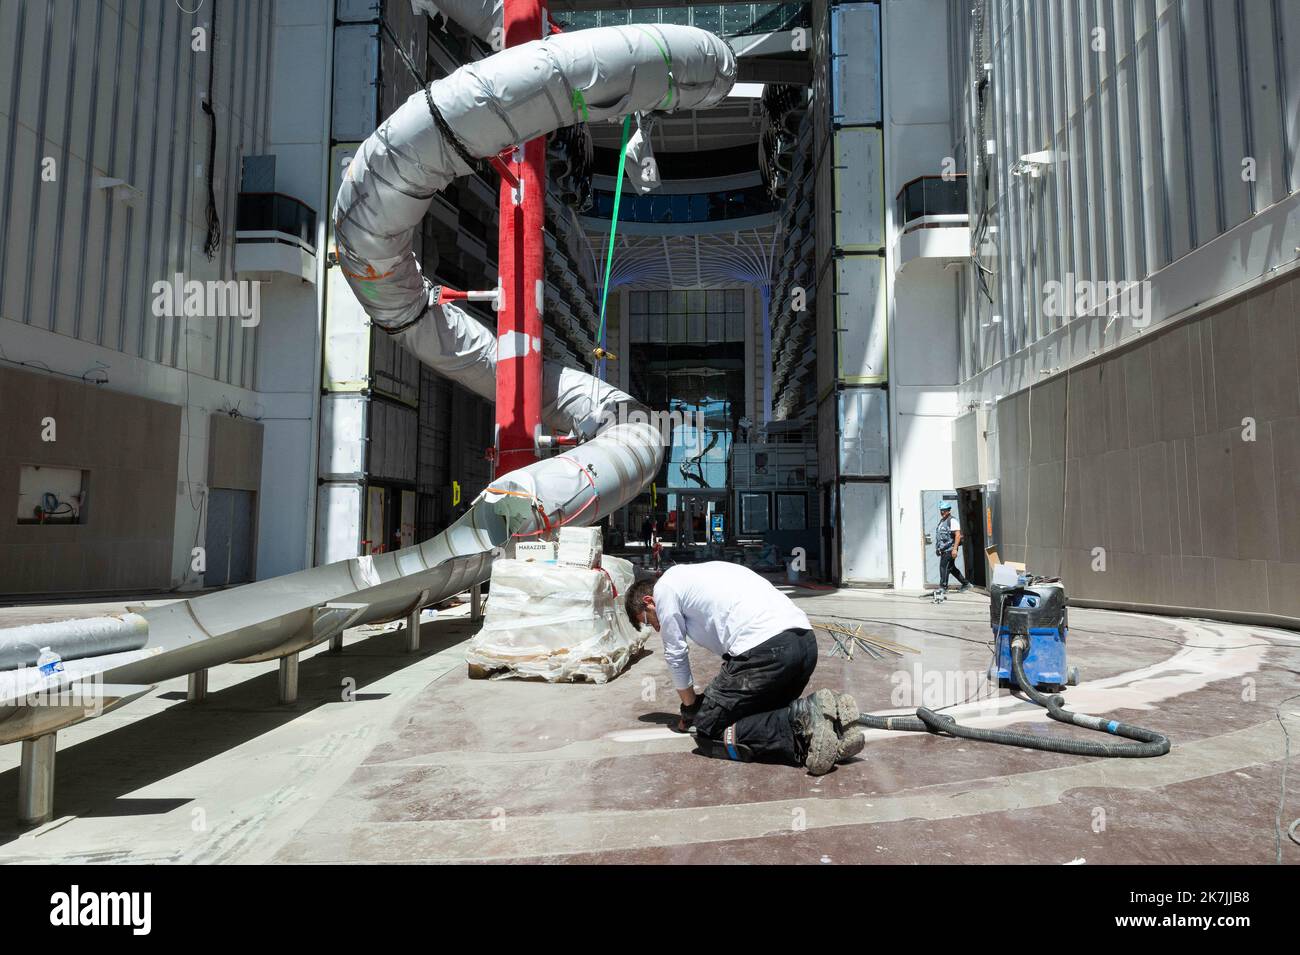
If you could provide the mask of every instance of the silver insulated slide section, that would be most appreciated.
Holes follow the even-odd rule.
[[[412,96],[359,149],[339,194],[334,217],[340,263],[367,313],[432,368],[485,396],[494,397],[497,341],[490,330],[453,305],[440,306],[412,253],[411,238],[437,190],[471,169],[464,156],[480,159],[577,121],[613,120],[636,111],[706,108],[725,98],[735,78],[735,58],[724,40],[690,27],[644,25],[569,32],[515,47],[465,67]],[[428,541],[393,553],[351,559],[138,612],[146,632],[141,642],[134,617],[130,644],[104,643],[104,653],[70,661],[57,681],[96,676],[111,684],[150,684],[232,661],[273,658],[321,642],[351,625],[397,618],[413,608],[447,598],[488,578],[494,553],[515,538],[537,535],[564,523],[589,524],[627,503],[651,480],[661,464],[664,438],[632,397],[582,372],[547,363],[544,381],[544,424],[554,433],[572,432],[588,440],[564,453],[499,477],[452,527]],[[0,670],[0,743],[22,738],[17,700],[43,682],[35,667]],[[497,9],[500,5],[417,3],[416,9]],[[117,635],[123,625],[116,619],[80,632]],[[32,634],[24,634],[12,660],[26,662]],[[13,642],[0,630],[0,650]]]

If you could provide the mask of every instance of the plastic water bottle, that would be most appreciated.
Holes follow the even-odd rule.
[[[37,663],[40,672],[45,676],[50,676],[58,672],[64,671],[64,665],[60,655],[49,647],[43,647],[40,652]]]

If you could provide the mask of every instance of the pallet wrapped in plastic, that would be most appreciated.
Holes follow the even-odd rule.
[[[622,595],[635,579],[631,563],[620,558],[605,556],[603,568],[591,569],[567,567],[501,558],[493,564],[491,588],[482,629],[471,642],[466,656],[472,674],[477,670],[496,679],[509,676],[539,678],[551,682],[589,681],[602,684],[623,671],[642,647],[647,635],[633,627],[622,606]]]

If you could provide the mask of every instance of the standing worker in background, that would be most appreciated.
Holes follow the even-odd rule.
[[[940,564],[940,591],[947,592],[949,573],[960,583],[960,591],[965,592],[973,587],[957,568],[956,562],[963,535],[960,528],[960,523],[951,513],[951,503],[943,500],[940,504],[940,520],[935,532],[936,550]]]
[[[694,730],[703,754],[728,759],[805,766],[811,775],[821,775],[860,752],[865,742],[854,698],[824,688],[800,700],[817,663],[817,645],[808,617],[769,582],[744,566],[717,561],[673,567],[656,580],[640,580],[627,591],[625,607],[634,626],[648,623],[662,635],[665,657],[682,703],[678,731]],[[688,639],[723,658],[722,670],[701,695],[695,691],[688,655]]]

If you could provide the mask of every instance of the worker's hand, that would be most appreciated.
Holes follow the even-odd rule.
[[[703,700],[703,695],[695,694],[694,702],[689,705],[683,702],[680,707],[680,715],[678,723],[674,728],[676,732],[685,733],[689,731],[702,704]]]

